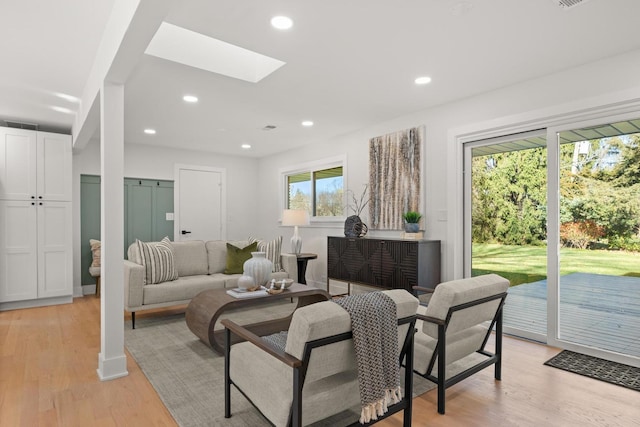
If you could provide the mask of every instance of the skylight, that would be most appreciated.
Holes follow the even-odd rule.
[[[254,83],[258,82],[282,66],[285,62],[239,47],[169,23],[163,22],[144,53],[193,67]]]

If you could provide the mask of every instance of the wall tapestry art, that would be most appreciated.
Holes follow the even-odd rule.
[[[369,207],[370,229],[387,230],[403,230],[403,213],[410,211],[420,211],[421,171],[421,153],[424,130],[424,126],[413,128],[373,138],[369,141],[370,202]]]

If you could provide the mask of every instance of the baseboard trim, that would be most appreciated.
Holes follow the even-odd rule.
[[[128,372],[126,368],[126,357],[124,354],[119,356],[108,359],[104,358],[102,353],[98,353],[98,362],[99,366],[97,370],[96,369],[98,376],[101,381],[107,381],[123,377],[128,375]]]
[[[37,299],[32,300],[18,301],[6,302],[0,303],[0,311],[14,310],[18,309],[40,307],[54,305],[68,304],[73,302],[73,296],[65,296],[63,297],[57,297]]]

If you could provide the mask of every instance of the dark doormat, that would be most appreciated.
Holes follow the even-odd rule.
[[[546,365],[592,378],[618,385],[640,392],[640,368],[635,367],[582,354],[564,350],[544,363]]]

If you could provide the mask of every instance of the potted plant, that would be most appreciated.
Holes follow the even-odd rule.
[[[417,233],[419,230],[419,222],[422,216],[419,212],[413,211],[409,211],[405,213],[404,212],[403,217],[405,221],[405,232],[410,233]]]

